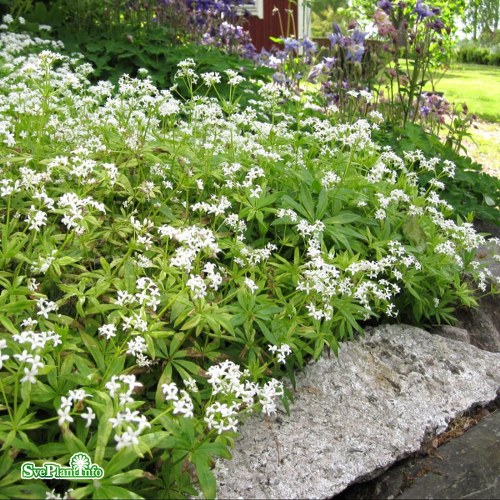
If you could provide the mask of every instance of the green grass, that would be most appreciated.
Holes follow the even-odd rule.
[[[451,69],[446,72],[436,85],[436,90],[444,93],[444,97],[450,102],[460,103],[466,102],[469,108],[470,112],[477,114],[481,119],[491,122],[500,122],[500,68],[488,66],[471,64],[456,64]]]

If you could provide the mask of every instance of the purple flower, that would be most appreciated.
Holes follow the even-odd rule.
[[[311,71],[310,71],[307,79],[311,82],[315,83],[318,76],[322,74],[323,72],[324,65],[321,63],[312,67]]]
[[[326,68],[330,70],[333,68],[336,63],[336,58],[334,57],[325,57],[323,61],[325,68]]]
[[[430,28],[437,32],[437,33],[441,33],[441,32],[445,27],[443,22],[441,19],[437,18],[431,23],[430,24]]]
[[[390,13],[393,8],[392,1],[390,0],[380,0],[378,3],[378,7],[382,10],[388,14]]]
[[[433,16],[435,14],[431,8],[425,4],[422,3],[422,0],[417,0],[416,6],[413,12],[417,12],[418,19],[422,19]]]
[[[421,106],[420,110],[423,117],[427,117],[431,110],[428,106]]]
[[[273,79],[275,83],[280,84],[285,84],[287,80],[285,75],[282,73],[278,72],[273,74]]]
[[[332,48],[336,45],[341,43],[340,42],[342,38],[342,36],[337,34],[331,33],[333,34],[328,35],[328,40],[329,38],[331,46]]]
[[[284,47],[286,52],[290,52],[293,51],[297,53],[298,52],[299,42],[298,40],[291,38],[285,38],[284,40],[283,38]]]
[[[363,45],[358,44],[354,44],[347,47],[347,55],[346,59],[351,60],[355,62],[360,62],[365,51],[365,49]]]
[[[314,53],[315,52],[317,47],[316,43],[311,40],[307,37],[302,41],[302,46],[306,52],[310,52]]]
[[[351,37],[353,41],[357,44],[363,45],[367,34],[360,31],[356,29],[353,33]]]

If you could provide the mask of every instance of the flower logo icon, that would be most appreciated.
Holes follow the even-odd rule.
[[[80,477],[83,473],[83,470],[90,468],[91,464],[90,458],[87,454],[83,453],[75,453],[70,460],[70,467],[77,470]]]

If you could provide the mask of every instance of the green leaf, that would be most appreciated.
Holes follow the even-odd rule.
[[[101,345],[99,341],[96,337],[91,336],[82,330],[79,331],[80,335],[86,347],[96,363],[97,368],[103,373],[107,372],[106,371],[106,363],[101,349]]]
[[[105,471],[105,477],[110,477],[120,472],[131,464],[138,459],[138,455],[137,451],[132,448],[121,448],[118,452],[114,454],[110,461],[103,467]]]
[[[114,485],[121,484],[127,484],[137,479],[144,477],[145,471],[141,469],[134,469],[124,473],[116,474],[108,479],[109,482]]]
[[[94,455],[94,463],[100,465],[103,461],[106,447],[107,447],[110,436],[112,432],[112,425],[109,419],[113,417],[114,414],[113,403],[109,395],[103,392],[98,393],[100,399],[104,399],[104,404],[103,406],[104,410],[99,416],[99,420],[97,436],[97,443]]]
[[[209,499],[216,497],[216,481],[215,477],[210,468],[208,460],[206,456],[202,455],[194,455],[191,462],[195,465],[196,471],[200,485],[202,491],[205,497]]]
[[[104,485],[96,489],[92,497],[92,498],[96,500],[107,499],[141,499],[145,498],[127,489],[121,487],[108,484],[104,484]]]
[[[9,318],[3,315],[0,315],[0,321],[5,328],[6,330],[15,335],[19,333],[19,330],[17,329]]]

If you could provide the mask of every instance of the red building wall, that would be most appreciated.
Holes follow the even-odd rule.
[[[259,52],[263,47],[269,50],[273,43],[269,39],[270,36],[276,37],[287,36],[287,23],[288,15],[286,11],[290,7],[293,11],[293,15],[294,23],[290,23],[290,31],[289,36],[293,36],[297,37],[297,32],[294,32],[294,24],[296,31],[298,28],[298,12],[296,3],[291,5],[288,0],[264,0],[264,15],[263,20],[251,15],[247,20],[245,27],[250,33],[253,43]],[[284,32],[283,34],[280,22],[280,17],[277,13],[273,14],[274,7],[279,9]]]

